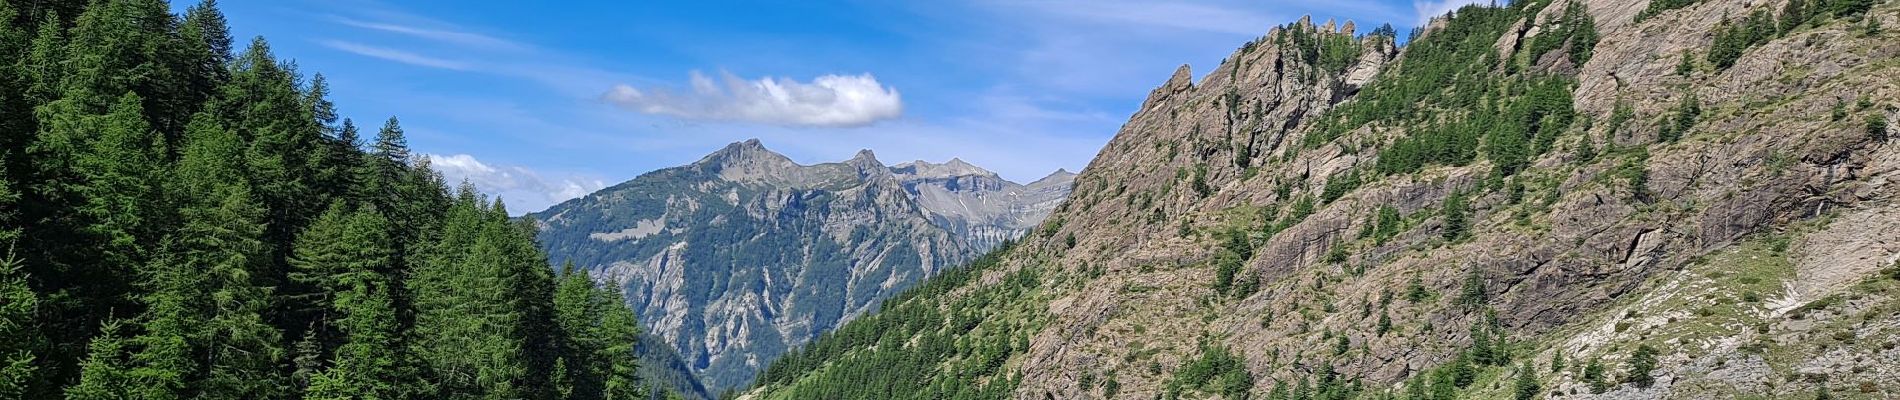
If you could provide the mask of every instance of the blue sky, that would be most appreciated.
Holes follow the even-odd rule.
[[[1466,0],[1349,0],[1329,2],[1204,0],[734,1],[576,1],[545,4],[535,2],[322,0],[228,1],[220,2],[239,40],[263,34],[280,57],[293,58],[305,74],[324,73],[340,110],[370,133],[388,116],[400,116],[415,152],[428,154],[450,180],[468,179],[485,191],[503,196],[516,213],[533,211],[658,168],[688,163],[730,142],[754,138],[802,163],[844,160],[865,147],[889,165],[918,158],[938,162],[957,157],[1025,183],[1060,168],[1081,170],[1151,90],[1184,63],[1202,75],[1241,44],[1304,15],[1357,21],[1362,31],[1388,21],[1403,31]]]

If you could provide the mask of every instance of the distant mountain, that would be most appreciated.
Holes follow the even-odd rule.
[[[776,356],[874,308],[883,299],[944,268],[961,263],[1039,223],[1067,195],[1073,175],[1062,170],[1030,185],[1018,184],[956,159],[944,164],[914,162],[888,168],[867,150],[844,162],[801,165],[751,140],[730,145],[689,165],[660,170],[529,216],[541,225],[540,241],[556,263],[570,262],[623,286],[643,325],[672,346],[711,392],[744,385]]]
[[[970,240],[972,244],[986,248],[1020,236],[1046,218],[1068,195],[1075,175],[1063,169],[1025,186],[1003,179],[994,173],[954,158],[945,164],[933,164],[920,160],[896,165],[892,169],[905,189],[926,213],[932,222]]]

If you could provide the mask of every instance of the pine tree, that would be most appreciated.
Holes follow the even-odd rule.
[[[1866,116],[1864,122],[1865,130],[1869,137],[1877,141],[1883,141],[1887,140],[1889,133],[1887,128],[1888,122],[1884,113],[1879,112],[1875,112]]]
[[[290,300],[293,308],[305,313],[327,313],[334,301],[331,296],[354,288],[359,282],[375,278],[388,271],[396,256],[385,219],[379,215],[365,212],[353,212],[339,201],[315,220],[299,236],[293,248],[293,254],[289,261],[292,268],[290,278],[303,289]],[[328,343],[328,331],[318,329]],[[328,318],[312,318],[320,325]]]
[[[1483,305],[1488,301],[1484,274],[1475,266],[1467,271],[1461,291],[1457,301],[1458,304],[1468,307],[1475,307]]]
[[[24,154],[18,151],[29,144],[36,129],[32,113],[32,103],[27,95],[28,88],[32,83],[25,72],[29,66],[23,58],[17,61],[0,61],[0,171],[23,171]],[[11,23],[17,18],[17,12],[10,3],[0,2],[0,54],[16,57],[27,52],[31,35],[23,29]],[[0,179],[16,179],[11,175],[0,174]]]
[[[362,399],[387,399],[404,398],[414,393],[413,388],[417,378],[402,354],[403,344],[400,338],[400,326],[387,281],[374,274],[361,274],[348,289],[337,294],[333,307],[339,316],[335,324],[344,337],[344,342],[337,350],[331,368],[318,376],[312,386],[312,392]]]
[[[1581,374],[1582,380],[1590,386],[1592,393],[1599,394],[1606,392],[1610,386],[1606,378],[1604,367],[1599,359],[1592,359],[1585,366]]]
[[[41,370],[37,363],[40,357],[36,355],[41,343],[35,316],[39,306],[39,295],[28,285],[21,267],[21,261],[13,253],[13,245],[18,233],[18,229],[0,228],[0,398],[25,398],[37,382]],[[6,180],[0,178],[0,223],[0,227],[11,227],[12,202],[18,196],[12,192]]]
[[[131,377],[131,366],[126,357],[125,340],[120,337],[121,324],[115,321],[102,324],[102,334],[92,339],[88,345],[89,354],[81,366],[81,380],[76,384],[65,389],[65,398],[69,400],[117,400],[129,397],[138,385]]]
[[[597,399],[602,390],[606,372],[596,360],[606,348],[605,338],[600,336],[601,323],[606,307],[610,305],[585,272],[576,270],[571,263],[564,265],[554,296],[557,323],[564,336],[560,364],[567,376],[557,376],[565,387],[566,399]]]
[[[140,97],[142,116],[159,132],[179,132],[188,114],[184,113],[178,91],[181,86],[170,62],[177,59],[178,46],[172,33],[178,23],[164,0],[111,0],[97,2],[80,15],[73,29],[62,85],[64,99],[73,101],[81,112],[97,113],[112,105],[114,100],[127,93],[135,93]]]
[[[606,309],[599,325],[601,332],[596,335],[604,339],[605,346],[601,348],[597,356],[608,368],[605,378],[602,399],[609,400],[636,399],[641,397],[643,392],[638,374],[639,364],[635,351],[640,340],[639,335],[638,318],[628,306],[619,287],[609,287],[605,295]]]
[[[1536,379],[1534,370],[1527,362],[1520,365],[1515,372],[1517,376],[1513,384],[1514,390],[1514,398],[1518,400],[1527,400],[1536,399],[1542,389],[1541,385]]]
[[[313,179],[314,189],[320,197],[332,199],[350,199],[354,202],[353,192],[356,179],[354,175],[361,157],[356,129],[352,124],[339,125],[340,118],[332,101],[328,99],[329,91],[327,80],[321,73],[312,78],[303,100],[322,135],[324,145],[318,151],[317,163]]]
[[[1781,13],[1778,25],[1778,30],[1784,34],[1790,33],[1801,27],[1810,18],[1808,0],[1789,0],[1784,6]]]
[[[24,96],[29,104],[42,104],[50,102],[57,98],[61,91],[61,82],[65,73],[63,63],[66,57],[66,46],[65,33],[57,16],[49,16],[43,18],[28,47],[24,56],[20,60],[25,86]]]
[[[231,399],[276,397],[284,382],[277,364],[286,357],[280,344],[282,334],[264,319],[272,298],[271,289],[258,277],[270,269],[269,244],[263,241],[265,210],[254,199],[245,177],[241,143],[236,134],[219,126],[211,116],[202,114],[190,124],[186,148],[175,176],[181,197],[193,198],[182,202],[183,225],[164,241],[169,257],[156,270],[183,276],[200,276],[198,287],[159,288],[154,292],[202,299],[201,320],[189,321],[193,344],[203,347],[193,352],[203,363],[197,398]],[[148,335],[158,332],[148,328]]]
[[[52,305],[45,330],[65,347],[83,343],[84,332],[97,332],[99,322],[109,318],[128,317],[139,312],[132,286],[136,267],[147,262],[147,247],[154,243],[166,218],[158,184],[164,167],[157,139],[141,115],[138,96],[126,92],[111,108],[95,114],[84,109],[80,98],[87,96],[81,91],[68,91],[61,99],[38,108],[41,132],[28,150],[33,169],[22,204],[25,220],[21,248],[34,276],[53,277],[40,290],[61,295]]]
[[[1649,388],[1654,382],[1654,377],[1650,374],[1657,367],[1657,350],[1643,343],[1631,355],[1627,363],[1627,373],[1623,383],[1630,383],[1642,388]]]
[[[296,83],[295,72],[278,62],[266,41],[256,37],[244,53],[234,60],[231,80],[221,89],[217,101],[207,107],[223,119],[224,124],[238,133],[248,145],[243,159],[247,161],[248,178],[262,204],[268,212],[266,241],[275,245],[274,257],[286,256],[295,233],[330,202],[313,188],[326,143]]]
[[[1468,208],[1464,193],[1455,193],[1448,197],[1443,206],[1444,218],[1444,223],[1441,233],[1446,240],[1455,241],[1464,238],[1469,229]]]
[[[176,67],[180,72],[184,92],[182,96],[189,112],[196,112],[218,92],[218,88],[231,77],[226,67],[232,60],[232,39],[223,14],[218,8],[215,0],[205,0],[187,9],[179,28],[180,44],[179,54]]]
[[[518,298],[493,295],[497,293],[517,293],[515,272],[508,257],[509,227],[487,207],[471,187],[463,186],[437,238],[425,251],[422,262],[415,266],[412,289],[416,310],[416,355],[434,371],[438,397],[473,396],[499,398],[526,396],[529,389],[522,384],[530,379],[525,354],[530,345],[518,336],[525,324]]]

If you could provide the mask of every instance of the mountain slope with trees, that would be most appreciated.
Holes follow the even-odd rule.
[[[390,118],[366,144],[354,122],[337,115],[322,75],[304,76],[259,37],[236,49],[215,2],[207,0],[179,16],[162,0],[12,1],[0,6],[0,166],[0,357],[0,398],[159,399],[645,398],[653,394],[637,377],[638,325],[616,288],[599,286],[572,268],[555,273],[536,244],[532,227],[507,217],[504,205],[464,186],[451,191],[422,158],[412,156],[396,119]]]
[[[1402,47],[1389,26],[1359,34],[1351,24],[1293,22],[1244,45],[1197,82],[1185,66],[1156,90],[1078,178],[1073,194],[1035,233],[969,267],[952,269],[775,362],[746,396],[763,399],[1196,398],[1339,399],[1574,398],[1890,398],[1896,394],[1900,293],[1892,235],[1900,231],[1900,207],[1894,193],[1900,157],[1889,141],[1900,93],[1900,41],[1889,27],[1900,22],[1900,4],[1890,1],[1832,0],[1753,1],[1527,0],[1463,7],[1413,32]]]

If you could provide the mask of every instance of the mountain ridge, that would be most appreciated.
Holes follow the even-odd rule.
[[[1034,204],[1013,207],[1016,192],[991,197],[990,191],[1024,187],[960,160],[935,169],[929,178],[898,174],[901,168],[885,166],[868,148],[843,161],[801,165],[753,139],[731,143],[688,165],[659,170],[528,216],[543,228],[541,238],[554,262],[573,262],[599,279],[624,286],[644,325],[673,345],[713,393],[742,384],[775,355],[876,307],[879,300],[947,266],[957,264],[1023,230],[1015,225],[987,230],[988,224],[1040,217]],[[967,212],[948,217],[918,202],[916,187],[944,196],[964,195],[998,199],[1001,218],[962,218]],[[1040,204],[1067,194],[1059,175],[1037,187]],[[934,187],[932,180],[991,180],[993,184],[953,188]]]
[[[1185,65],[1159,86],[1078,178],[1068,200],[1023,242],[965,268],[953,270],[774,364],[749,395],[754,398],[1247,398],[1411,396],[1671,398],[1751,394],[1796,396],[1853,386],[1865,397],[1896,393],[1880,364],[1900,358],[1888,340],[1896,331],[1895,247],[1843,239],[1897,228],[1890,184],[1898,173],[1887,135],[1895,115],[1893,67],[1900,43],[1878,27],[1897,20],[1892,1],[1856,11],[1852,2],[1814,4],[1825,11],[1775,14],[1784,3],[1728,2],[1558,1],[1468,6],[1432,22],[1401,49],[1389,28],[1359,37],[1347,25],[1292,23],[1244,45],[1196,83]]]

